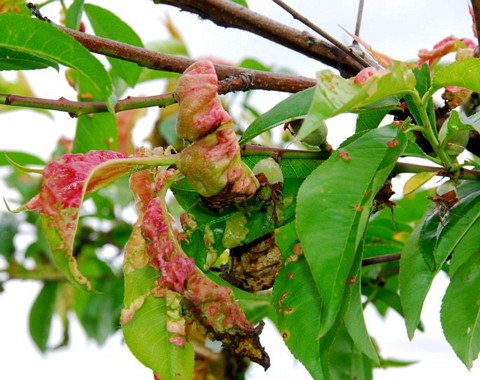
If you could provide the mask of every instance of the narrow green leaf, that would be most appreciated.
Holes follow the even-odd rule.
[[[45,282],[33,304],[30,312],[29,321],[29,328],[30,334],[37,347],[43,352],[47,351],[47,346],[52,319],[54,312],[59,282]]]
[[[88,79],[91,83],[102,95],[104,100],[111,106],[113,106],[111,102],[112,86],[109,77],[102,64],[82,45],[67,34],[62,32],[50,24],[27,16],[10,13],[0,14],[0,49],[4,48],[16,51],[20,53],[32,55],[44,60],[53,61],[77,70]]]
[[[444,333],[446,338],[460,359],[468,369],[471,369],[474,360],[477,358],[480,351],[480,295],[479,291],[480,285],[480,257],[478,254],[472,256],[470,260],[457,269],[451,279],[451,282],[446,292],[442,303],[441,312],[441,321]]]
[[[270,110],[258,117],[246,130],[239,141],[240,145],[243,145],[259,135],[283,123],[302,118],[306,116],[310,107],[315,88],[310,88],[292,95],[279,103]]]
[[[320,336],[324,335],[334,323],[341,307],[349,276],[354,270],[355,255],[365,230],[374,196],[380,190],[406,145],[406,137],[399,129],[390,126],[369,131],[338,150],[334,154],[307,177],[300,188],[297,199],[297,231],[319,292],[324,300],[324,309]]]
[[[408,238],[401,255],[399,280],[400,298],[404,314],[409,340],[413,339],[414,334],[419,325],[420,321],[421,312],[425,298],[430,288],[436,274],[428,267],[420,251],[419,243],[420,227],[417,227]]]
[[[355,78],[346,79],[334,74],[329,70],[320,71],[317,75],[317,84],[309,112],[298,134],[300,141],[314,131],[318,126],[319,122],[326,119],[345,112],[356,111],[363,107],[388,97],[392,95],[401,94],[413,89],[415,85],[415,77],[411,70],[405,67],[403,63],[399,62],[395,62],[390,69],[380,71],[371,77],[363,84],[359,84],[355,83]]]
[[[72,153],[85,153],[92,150],[109,150],[116,151],[118,146],[118,132],[116,119],[114,115],[109,113],[100,113],[96,114],[82,115],[78,118]]]
[[[108,10],[91,4],[87,4],[83,6],[96,35],[106,38],[126,43],[134,46],[143,47],[143,44],[140,38],[132,28],[117,16]],[[130,87],[134,87],[138,80],[141,72],[141,67],[134,63],[111,58],[107,58],[116,74],[120,76]]]
[[[4,151],[4,154],[0,154],[0,166],[6,166],[10,165],[8,158],[18,164],[26,166],[27,165],[45,165],[45,162],[40,158],[32,154],[24,152],[16,151]]]
[[[480,61],[474,57],[454,62],[437,70],[434,75],[433,80],[433,88],[436,90],[448,86],[457,86],[469,89],[476,92],[480,92]]]
[[[65,17],[65,26],[74,30],[78,30],[80,26],[81,20],[83,14],[84,8],[84,0],[74,0],[68,9],[67,9]]]
[[[358,350],[369,358],[377,365],[379,364],[379,359],[378,354],[369,335],[365,322],[363,311],[363,307],[361,299],[361,280],[357,277],[352,285],[353,288],[349,306],[344,317],[345,327]]]

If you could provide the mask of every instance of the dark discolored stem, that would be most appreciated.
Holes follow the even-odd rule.
[[[343,76],[349,77],[355,75],[365,67],[343,51],[337,47],[319,39],[305,31],[300,31],[257,13],[232,1],[224,0],[153,0],[158,4],[167,4],[198,15],[203,18],[210,20],[216,24],[228,28],[235,28],[251,32],[284,46],[339,70]]]

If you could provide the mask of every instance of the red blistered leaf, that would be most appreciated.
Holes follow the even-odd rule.
[[[418,52],[419,59],[417,64],[420,66],[424,63],[428,63],[430,67],[438,62],[441,58],[450,53],[457,51],[462,48],[475,49],[476,45],[473,41],[467,38],[462,38],[460,39],[453,36],[450,36],[435,44],[432,50],[422,49]]]
[[[109,151],[94,151],[84,154],[68,154],[61,156],[59,160],[50,162],[44,169],[40,193],[25,205],[23,209],[40,212],[43,229],[51,248],[56,263],[63,272],[71,281],[80,285],[87,290],[92,290],[91,283],[79,272],[76,260],[73,254],[73,243],[78,223],[79,209],[86,193],[92,192],[125,174],[150,166],[160,165],[173,160],[162,157],[136,157],[130,158],[120,153]]]
[[[255,327],[246,318],[242,310],[234,298],[231,290],[215,283],[196,267],[193,260],[186,255],[182,249],[178,239],[178,234],[165,207],[165,193],[168,186],[175,178],[176,172],[172,170],[160,173],[157,197],[149,203],[145,212],[141,226],[142,234],[146,242],[147,251],[151,265],[160,271],[162,276],[159,280],[159,285],[174,291],[181,295],[188,310],[202,326],[218,340],[238,355],[247,357],[265,367],[269,367],[269,359],[259,341],[262,325]]]
[[[195,141],[213,131],[222,125],[231,122],[231,117],[223,108],[218,97],[218,79],[212,62],[208,60],[200,60],[188,67],[178,81],[176,89],[174,93],[180,104],[177,121],[177,132],[178,136],[190,141]]]

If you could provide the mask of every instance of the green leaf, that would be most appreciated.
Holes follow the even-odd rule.
[[[47,351],[47,346],[52,319],[54,312],[59,282],[45,282],[33,304],[30,312],[29,321],[29,328],[30,334],[37,347],[43,352]]]
[[[118,146],[118,132],[116,119],[114,115],[110,113],[99,113],[95,114],[82,115],[78,118],[72,153],[85,153],[92,150],[111,150],[116,151]]]
[[[427,64],[423,64],[420,69],[413,69],[413,73],[415,76],[416,81],[415,88],[419,96],[422,97],[431,89],[432,83],[432,79],[431,78],[432,74],[430,68]],[[410,94],[405,94],[405,100],[407,104],[409,112],[410,112],[418,125],[423,125],[422,115],[424,111],[420,108],[424,107]],[[430,125],[436,125],[435,118],[435,112],[434,107],[433,100],[430,96],[428,99],[427,112],[430,121]]]
[[[74,0],[68,9],[67,9],[65,17],[65,26],[69,28],[74,30],[78,30],[80,26],[82,16],[84,9],[84,0]]]
[[[334,74],[329,70],[320,71],[317,75],[317,84],[309,112],[298,134],[300,141],[314,131],[318,126],[319,122],[339,114],[351,111],[357,111],[361,108],[393,95],[406,93],[408,91],[413,89],[415,85],[415,77],[411,70],[405,67],[403,63],[395,61],[391,68],[387,70],[382,70],[371,77],[363,84],[355,84],[355,78],[346,79]]]
[[[35,55],[26,53],[15,49],[4,48],[0,48],[0,70],[28,70],[43,69],[51,67],[57,70],[60,69],[56,61],[51,59],[42,58]]]
[[[439,270],[458,244],[475,224],[480,218],[480,191],[477,191],[460,200],[451,210],[443,222],[443,228],[440,229],[438,238],[434,253],[434,259],[437,270]]]
[[[381,122],[388,113],[390,111],[383,109],[379,110],[375,109],[373,110],[367,110],[360,112],[357,118],[356,125],[356,133],[371,129],[375,129],[379,126]]]
[[[443,299],[441,310],[441,321],[444,333],[446,338],[458,356],[469,370],[472,368],[473,362],[478,356],[480,349],[480,294],[478,290],[480,287],[480,257],[477,253],[456,270],[453,276]]]
[[[307,89],[292,95],[279,103],[270,110],[258,117],[246,130],[239,141],[240,145],[243,145],[259,135],[277,126],[286,122],[305,117],[308,113],[315,89],[313,88]]]
[[[371,360],[366,356],[356,347],[354,342],[344,326],[340,326],[335,335],[332,346],[328,355],[328,360],[330,371],[330,379],[335,380],[351,379],[360,380],[373,380],[373,366]]]
[[[435,73],[433,79],[433,89],[437,90],[443,87],[450,86],[456,86],[466,88],[476,92],[480,92],[480,63],[478,59],[474,58],[467,58],[450,64],[439,69]]]
[[[351,286],[353,287],[349,306],[344,317],[345,327],[358,350],[372,360],[375,364],[379,365],[379,359],[378,354],[369,335],[365,322],[361,297],[361,281],[358,275],[354,282]]]
[[[464,237],[460,240],[456,247],[451,259],[450,264],[448,275],[452,276],[455,274],[456,270],[466,263],[470,261],[473,256],[478,254],[478,247],[480,247],[480,235],[478,232],[480,228],[480,220],[477,219],[469,230],[465,233]]]
[[[118,329],[120,312],[123,304],[123,278],[115,276],[111,268],[104,262],[97,258],[94,248],[90,246],[86,246],[82,251],[79,260],[79,270],[87,276],[91,278],[92,286],[101,293],[86,292],[78,288],[74,289],[75,295],[73,304],[73,308],[77,317],[89,338],[94,339],[98,344],[102,344]]]
[[[0,49],[9,49],[17,52],[34,56],[41,59],[59,63],[72,68],[76,70],[86,77],[102,96],[109,106],[113,106],[111,97],[112,91],[112,87],[110,79],[102,64],[82,45],[70,36],[64,33],[48,23],[26,16],[10,13],[0,14]]]
[[[428,267],[420,251],[419,243],[420,227],[417,227],[408,238],[401,255],[399,279],[400,298],[404,314],[409,340],[413,339],[415,331],[419,325],[421,312],[425,298],[430,288],[436,274]]]
[[[398,129],[391,126],[369,131],[337,151],[326,161],[316,169],[312,173],[303,183],[297,196],[297,232],[300,239],[318,289],[324,300],[324,309],[320,335],[324,335],[334,324],[342,304],[350,273],[356,273],[353,267],[356,252],[366,227],[374,196],[380,190],[406,145],[406,136]]]
[[[12,263],[15,258],[15,246],[14,239],[17,234],[19,229],[20,221],[16,215],[9,213],[0,213],[0,254],[7,262]]]
[[[246,0],[230,0],[233,2],[243,6],[247,8],[248,8],[248,4]]]
[[[317,338],[320,327],[320,322],[323,308],[321,298],[316,287],[315,283],[304,256],[292,254],[291,259],[282,266],[275,281],[272,300],[277,312],[277,327],[287,346],[292,353],[305,367],[310,373],[314,379],[328,379],[328,368],[324,368],[320,360],[320,345]]]
[[[438,172],[430,171],[428,172],[423,172],[417,173],[415,174],[406,181],[404,187],[403,191],[405,195],[412,193],[430,180],[435,176],[438,175]]]
[[[11,164],[7,158],[8,157],[12,161],[18,164],[23,166],[30,165],[45,165],[45,162],[40,158],[32,154],[24,152],[16,151],[3,151],[4,154],[0,154],[0,166],[10,166]]]
[[[192,345],[186,341],[183,347],[173,343],[169,340],[177,336],[175,332],[169,332],[175,325],[180,327],[184,317],[178,315],[181,309],[178,299],[171,293],[163,289],[163,296],[155,296],[155,282],[160,274],[152,267],[148,265],[148,260],[145,249],[145,243],[140,233],[140,228],[136,226],[127,245],[124,264],[125,280],[125,308],[122,314],[122,328],[126,344],[137,359],[150,369],[160,378],[164,380],[174,380],[179,379],[190,380],[193,375],[194,354]]]
[[[87,4],[83,6],[96,35],[113,40],[122,42],[139,47],[144,47],[140,38],[132,28],[117,16],[108,10],[91,4]],[[141,67],[134,63],[107,57],[115,73],[121,77],[130,87],[134,87],[138,80],[141,72]]]
[[[433,271],[439,271],[442,266],[458,244],[464,237],[480,217],[480,190],[478,189],[472,189],[470,193],[464,197],[461,197],[459,202],[442,218],[439,216],[446,210],[438,210],[426,219],[423,224],[419,242],[421,251],[424,258]],[[459,186],[459,190],[462,191],[462,186]]]

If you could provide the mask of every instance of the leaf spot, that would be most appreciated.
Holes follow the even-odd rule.
[[[348,152],[344,151],[340,151],[342,152],[339,152],[339,157],[343,159],[343,160],[348,162],[351,161],[351,158]]]
[[[389,141],[388,140],[387,145],[389,148],[393,148],[398,145],[399,141],[397,140],[391,140],[393,141]]]

